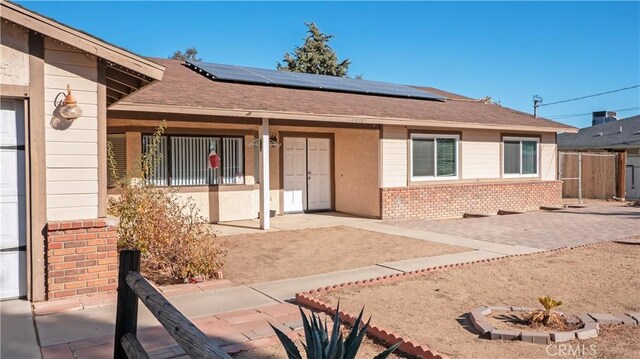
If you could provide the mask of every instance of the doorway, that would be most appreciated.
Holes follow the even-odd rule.
[[[331,210],[332,206],[331,138],[293,137],[283,137],[283,187],[284,191],[283,202],[283,209],[285,213],[294,213],[298,212]]]

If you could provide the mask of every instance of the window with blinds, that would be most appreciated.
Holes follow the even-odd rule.
[[[149,176],[149,182],[154,185],[163,186],[186,186],[232,184],[244,184],[244,161],[243,138],[237,137],[171,136],[164,136],[158,148],[159,159],[155,161],[157,165]],[[208,155],[213,152],[220,158],[220,166],[216,168],[211,168]],[[151,142],[153,136],[143,136],[143,150],[148,151],[148,146]]]
[[[107,183],[108,187],[115,187],[118,180],[126,176],[127,161],[126,160],[126,138],[124,134],[107,134],[107,140],[111,145],[113,159],[115,162],[115,174],[109,163],[108,174],[108,179]]]
[[[503,143],[503,174],[507,177],[519,177],[517,176],[530,177],[537,176],[538,172],[538,144],[539,140],[536,138],[505,137]]]
[[[435,179],[454,179],[458,177],[458,149],[459,135],[454,135],[412,134],[410,140],[410,152],[411,156],[410,160],[412,180],[417,181]]]

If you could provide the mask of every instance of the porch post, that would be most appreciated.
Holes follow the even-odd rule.
[[[259,169],[260,191],[260,228],[267,231],[270,227],[270,199],[269,186],[270,188],[269,179],[269,118],[262,118],[262,124],[259,131],[260,141],[260,164]]]

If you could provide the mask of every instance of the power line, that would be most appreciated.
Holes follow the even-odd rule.
[[[539,106],[547,106],[574,101],[589,98],[603,95],[622,91],[636,88],[640,87],[640,84],[634,86],[622,88],[610,91],[603,92],[595,94],[589,95],[584,96],[570,99],[553,102],[545,104],[543,103],[539,104]]]
[[[546,118],[551,118],[562,119],[576,117],[590,115],[592,115],[592,111],[587,113],[573,114],[553,115],[547,116],[543,116]],[[611,111],[618,112],[624,112],[631,111],[640,110],[640,107],[633,107],[631,108],[619,109],[613,110]]]

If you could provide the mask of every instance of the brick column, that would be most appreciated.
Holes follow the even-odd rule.
[[[45,274],[47,299],[54,299],[103,292],[115,291],[117,284],[117,234],[114,227],[108,226],[104,219],[92,219],[88,220],[63,221],[49,222],[47,226],[46,239],[46,265]]]

